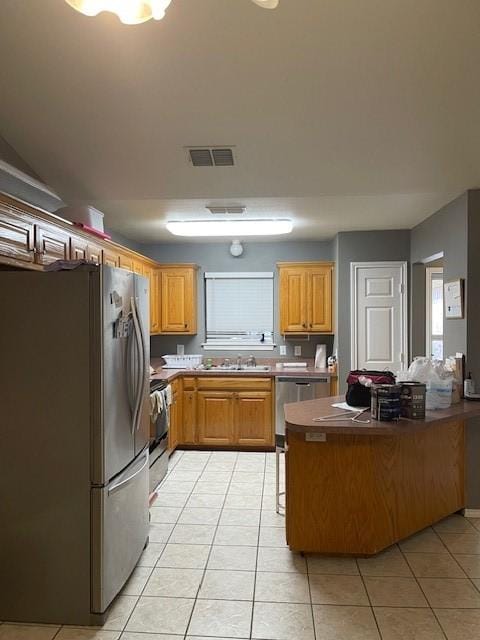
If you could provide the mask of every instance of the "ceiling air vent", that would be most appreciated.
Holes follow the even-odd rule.
[[[233,150],[227,147],[223,148],[218,147],[214,148],[201,148],[197,147],[195,148],[188,148],[189,157],[191,164],[195,167],[220,166],[234,166]]]
[[[221,149],[217,148],[218,149],[212,149],[212,153],[215,166],[233,166],[234,162],[232,149],[226,148]]]
[[[189,152],[191,161],[194,167],[198,167],[213,166],[213,159],[211,153],[209,149],[190,149]]]
[[[239,206],[233,205],[235,206],[207,206],[206,208],[213,214],[226,214],[241,215],[246,212],[246,206]]]

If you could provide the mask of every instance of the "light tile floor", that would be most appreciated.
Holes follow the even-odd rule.
[[[0,640],[274,640],[480,640],[480,521],[453,516],[370,559],[336,558],[291,553],[285,543],[284,518],[275,514],[275,454],[190,451],[176,453],[171,460],[170,470],[152,510],[150,542],[130,580],[114,603],[106,624],[100,629],[31,625],[0,624]]]

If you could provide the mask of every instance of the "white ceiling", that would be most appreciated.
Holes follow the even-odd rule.
[[[248,0],[173,0],[164,21],[124,27],[110,14],[88,19],[74,11],[62,0],[2,0],[0,7],[0,132],[28,164],[68,202],[91,202],[106,212],[107,225],[139,241],[173,240],[162,226],[167,218],[206,217],[205,204],[247,204],[250,216],[289,215],[295,220],[294,238],[328,238],[341,229],[410,228],[457,194],[480,184],[480,2],[476,0],[282,0],[275,11],[262,10]],[[192,168],[184,147],[190,145],[235,145],[236,167]]]

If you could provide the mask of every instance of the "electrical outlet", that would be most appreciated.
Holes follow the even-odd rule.
[[[302,354],[302,349],[301,345],[295,345],[294,350],[294,356],[301,356]]]
[[[281,345],[280,348],[280,355],[282,356],[286,356],[287,354],[287,349],[286,345]]]
[[[177,344],[177,355],[183,356],[185,351],[185,348],[183,344]]]

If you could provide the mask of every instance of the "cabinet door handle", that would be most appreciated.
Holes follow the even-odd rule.
[[[310,329],[314,326],[313,325],[311,322],[309,325]]]
[[[186,323],[185,322],[184,328],[187,329],[188,328],[188,324]]]
[[[302,326],[303,328],[307,328],[307,324],[305,323],[303,323]]]

